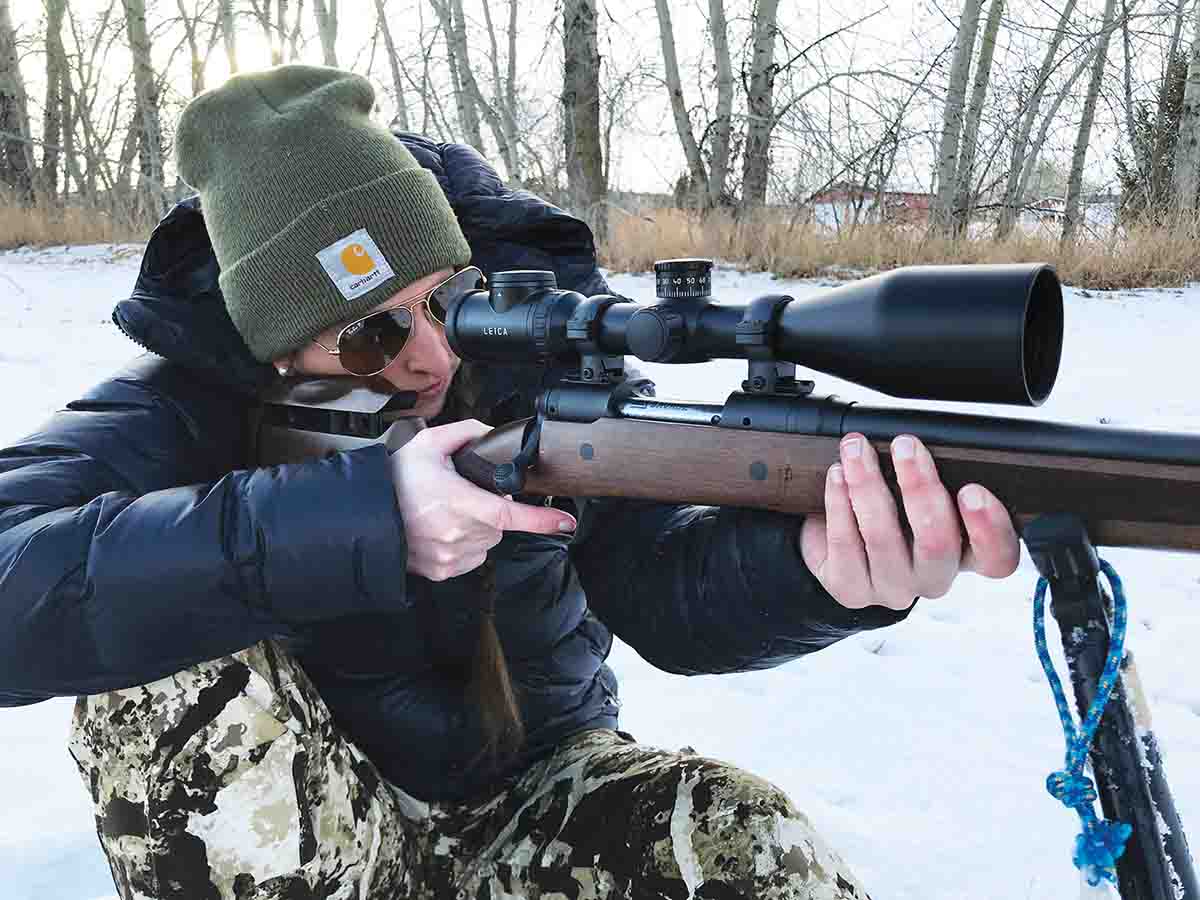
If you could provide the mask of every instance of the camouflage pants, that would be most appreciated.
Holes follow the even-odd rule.
[[[698,755],[649,749],[614,731],[598,730],[576,735],[502,793],[479,804],[425,803],[383,780],[371,762],[334,728],[324,703],[293,659],[268,642],[143,686],[78,699],[69,746],[95,803],[97,829],[121,898],[209,900],[373,900],[679,898],[792,898],[864,900],[868,895],[781,791],[753,775]]]

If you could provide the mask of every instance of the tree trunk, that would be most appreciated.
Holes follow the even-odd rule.
[[[944,233],[952,233],[959,215],[954,206],[957,181],[956,173],[963,122],[967,86],[980,14],[983,0],[965,0],[956,39],[956,47],[948,85],[937,163],[937,193],[932,204],[930,220],[933,227]]]
[[[521,134],[518,126],[519,112],[516,86],[517,70],[518,0],[509,0],[509,18],[507,68],[503,90],[502,114],[505,118],[505,127],[511,138],[514,159],[519,163],[520,155],[517,150],[521,142]]]
[[[272,51],[272,65],[282,64],[286,61],[287,47],[288,0],[277,0],[275,17],[278,36],[278,47]]]
[[[397,109],[392,125],[404,131],[411,131],[403,80],[398,56],[385,11],[385,0],[374,0],[377,14],[377,24],[382,34],[384,41],[393,82],[393,87],[396,99]]]
[[[60,151],[62,140],[62,116],[63,112],[62,91],[63,73],[66,67],[65,52],[62,41],[61,32],[65,8],[65,0],[45,0],[46,23],[45,49],[46,53],[45,100],[43,107],[42,160],[38,180],[38,192],[52,205],[57,201],[59,185]]]
[[[34,165],[30,135],[26,89],[20,69],[16,43],[16,34],[12,22],[9,0],[0,0],[0,133],[0,182],[8,186],[22,203],[30,203],[32,199]]]
[[[507,91],[500,75],[498,42],[488,3],[483,3],[483,12],[491,51],[490,55],[493,87],[493,100],[489,104],[482,96],[476,97],[480,107],[484,112],[497,144],[499,153],[511,181],[519,181],[521,177],[517,151],[519,142],[515,121],[516,111],[510,104],[514,102],[514,93],[510,86]],[[509,64],[510,77],[515,71],[515,59],[510,55]],[[509,53],[515,53],[515,42],[510,31]],[[510,0],[510,11],[515,13],[515,0]],[[516,27],[514,22],[511,27]]]
[[[483,149],[483,143],[475,97],[478,93],[470,65],[465,20],[461,0],[435,0],[447,39],[456,104],[463,138],[474,148]]]
[[[1083,172],[1094,115],[1100,92],[1115,13],[1115,0],[1106,0],[1102,31],[1098,37],[1096,55],[1092,63],[1092,71],[1082,113],[1081,121],[1073,154],[1066,201],[1062,239],[1064,243],[1071,243],[1077,234],[1080,217]]]
[[[115,201],[124,203],[126,209],[131,211],[135,205],[132,201],[132,177],[133,161],[137,153],[139,142],[139,137],[142,132],[135,117],[129,123],[123,142],[117,166],[117,173],[113,193]],[[132,214],[128,221],[134,221]]]
[[[1026,159],[1031,156],[1035,158],[1040,153],[1041,145],[1040,141],[1034,148],[1029,146],[1030,136],[1047,86],[1054,68],[1058,51],[1066,35],[1070,19],[1078,0],[1068,0],[1058,20],[1031,93],[1026,103],[1018,133],[1013,143],[1003,202],[996,234],[996,240],[1002,240],[1010,234],[1023,200],[1021,175]]]
[[[1191,213],[1195,210],[1200,189],[1200,1],[1195,7],[1195,27],[1185,86],[1173,171],[1173,185],[1172,196],[1178,211]]]
[[[1166,56],[1168,77],[1162,79],[1159,87],[1153,145],[1150,151],[1150,179],[1152,184],[1162,186],[1161,190],[1165,192],[1169,174],[1166,170],[1168,166],[1168,157],[1173,162],[1174,155],[1169,142],[1178,135],[1174,112],[1171,106],[1171,95],[1172,79],[1168,76],[1175,66],[1176,60],[1182,60],[1179,56],[1183,30],[1185,4],[1181,0],[1177,3],[1172,36]]]
[[[293,63],[300,60],[301,49],[299,44],[302,26],[304,0],[297,0],[296,10],[290,35],[287,40],[288,48],[288,61]],[[279,0],[279,7],[278,18],[281,30],[281,39],[286,36],[287,8],[288,0]]]
[[[74,109],[74,118],[78,123],[78,129],[72,129],[74,135],[79,135],[85,169],[80,172],[77,163],[72,173],[91,203],[95,203],[97,192],[97,179],[102,180],[107,190],[112,188],[108,159],[104,154],[108,140],[98,134],[94,115],[105,51],[109,34],[108,24],[115,6],[115,0],[108,0],[108,4],[99,21],[92,25],[90,39],[85,38],[71,6],[67,5],[66,14],[74,45],[78,51],[75,57],[73,75],[68,76],[67,84]],[[118,103],[112,105],[115,113]],[[78,89],[74,84],[77,77]]]
[[[974,201],[974,168],[979,128],[984,104],[986,98],[996,41],[1004,8],[1004,0],[992,0],[982,40],[979,59],[976,69],[971,100],[968,109],[963,133],[961,151],[956,173],[957,185],[953,204],[956,211],[961,209],[961,214],[955,217],[955,231],[960,234],[964,233],[969,225]]]
[[[199,38],[197,32],[199,15],[193,17],[188,14],[183,0],[177,0],[177,5],[189,50],[192,96],[196,96],[205,90],[205,79],[204,75],[205,59],[201,52]]]
[[[323,54],[323,61],[326,66],[337,67],[336,43],[338,30],[338,17],[337,0],[314,0],[314,13]]]
[[[747,121],[742,184],[742,209],[748,210],[765,204],[770,162],[770,139],[774,124],[773,88],[776,71],[774,60],[774,47],[777,34],[776,20],[778,0],[758,0],[753,22],[753,51],[747,100]]]
[[[668,0],[654,0],[658,16],[666,82],[677,132],[683,148],[689,171],[692,198],[705,198],[709,195],[708,176],[692,129],[689,115],[684,100],[676,53],[674,35]]]
[[[708,207],[713,208],[721,207],[728,175],[732,122],[731,118],[734,83],[729,48],[727,23],[723,0],[709,0],[710,25],[716,69],[717,101],[715,111],[715,120],[711,126],[712,140],[711,164],[708,183]]]
[[[141,160],[139,188],[149,207],[148,211],[156,215],[162,212],[165,199],[163,191],[164,180],[161,137],[158,83],[152,66],[150,41],[146,25],[145,0],[123,0],[126,14],[127,35],[133,62],[137,115],[140,132],[138,143]]]
[[[564,146],[569,196],[576,211],[585,213],[599,243],[607,240],[606,186],[604,182],[599,111],[599,60],[597,32],[597,11],[595,0],[563,0],[564,79],[562,100],[564,119]]]
[[[83,191],[83,181],[79,171],[75,148],[75,126],[76,112],[69,64],[64,64],[61,73],[60,93],[62,105],[63,190],[62,195],[64,201],[70,192],[70,184],[73,179],[77,190]]]
[[[1031,144],[1025,159],[1018,179],[1017,196],[1024,197],[1027,192],[1043,147],[1048,136],[1050,128],[1056,121],[1058,111],[1067,98],[1073,95],[1074,86],[1095,57],[1096,47],[1082,57],[1061,89],[1043,118],[1038,134]]]
[[[233,0],[219,0],[219,19],[223,42],[229,68],[231,75],[239,72],[237,55],[236,30],[233,9]]]

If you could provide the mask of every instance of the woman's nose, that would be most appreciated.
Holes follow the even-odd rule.
[[[406,370],[416,373],[428,373],[438,377],[446,376],[453,369],[456,358],[446,340],[443,327],[433,320],[425,303],[413,310],[413,330],[402,353],[403,357],[401,362]]]

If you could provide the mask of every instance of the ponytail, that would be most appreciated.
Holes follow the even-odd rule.
[[[480,624],[473,676],[469,691],[481,717],[486,742],[481,754],[491,757],[493,761],[510,757],[517,751],[523,742],[525,734],[519,706],[495,623],[494,614],[496,591],[493,563],[489,561],[481,566],[483,601],[480,614]]]

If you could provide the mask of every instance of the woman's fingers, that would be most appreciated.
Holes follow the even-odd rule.
[[[968,484],[958,492],[957,504],[969,537],[969,546],[963,558],[962,568],[993,578],[1005,578],[1016,570],[1020,556],[1019,541],[1010,514],[991,492],[977,484]]]
[[[914,595],[933,598],[943,596],[949,589],[960,568],[962,553],[961,525],[955,504],[939,477],[931,454],[918,439],[909,435],[900,435],[892,442],[891,455],[901,493],[905,514],[913,533],[912,558]]]
[[[938,475],[935,460],[919,439],[909,435],[898,436],[890,448],[900,497],[911,535],[902,526],[897,502],[883,476],[876,451],[862,434],[848,434],[840,446],[841,461],[828,470],[825,488],[825,517],[809,516],[800,533],[800,547],[805,563],[835,600],[846,607],[882,605],[898,609],[908,608],[915,596],[939,597],[947,593],[959,571],[970,569],[991,577],[1005,577],[1015,570],[1019,557],[1019,544],[1011,519],[1002,504],[986,489],[970,484],[953,499]],[[963,527],[968,535],[967,548],[963,547]]]
[[[912,603],[914,582],[911,548],[901,527],[897,505],[882,475],[877,454],[870,442],[861,434],[853,433],[843,439],[840,446],[841,461],[852,507],[866,557],[861,578],[870,585],[876,598],[874,602],[903,609]]]

